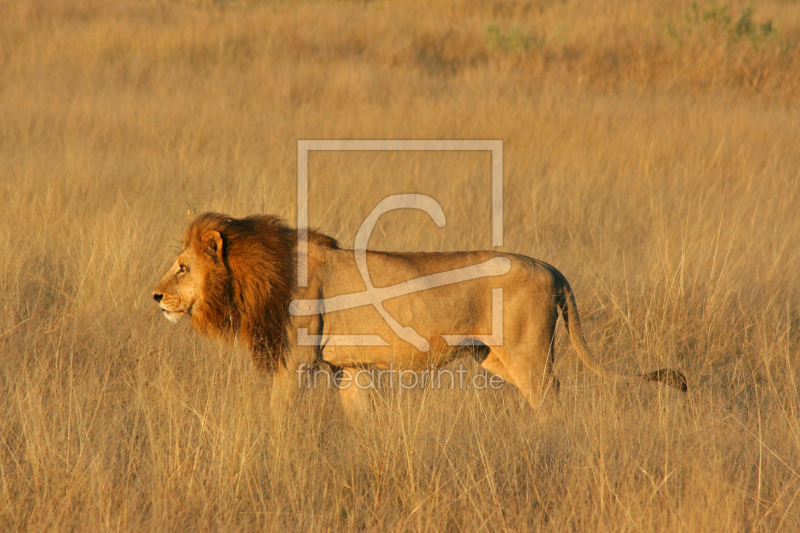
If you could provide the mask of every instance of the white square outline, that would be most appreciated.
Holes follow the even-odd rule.
[[[503,140],[298,140],[297,211],[297,229],[298,233],[297,256],[298,271],[297,276],[297,287],[308,287],[308,152],[313,151],[490,151],[492,172],[492,247],[503,246]]]
[[[313,150],[320,151],[490,151],[492,171],[492,247],[503,246],[503,140],[298,140],[298,206],[297,217],[298,239],[298,287],[307,287],[308,281],[308,152]],[[503,289],[497,288],[492,290],[492,333],[488,335],[442,335],[448,345],[472,345],[478,342],[488,346],[503,345]],[[306,328],[298,328],[299,345],[316,345],[387,346],[387,342],[378,335],[309,335]]]

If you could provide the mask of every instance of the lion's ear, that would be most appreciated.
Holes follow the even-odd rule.
[[[204,251],[216,259],[222,261],[223,255],[223,241],[220,233],[214,230],[210,230],[205,233],[202,238],[202,242]]]

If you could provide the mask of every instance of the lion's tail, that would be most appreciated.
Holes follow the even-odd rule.
[[[678,371],[666,368],[647,373],[632,375],[621,374],[605,369],[593,357],[584,339],[576,304],[571,288],[565,278],[559,272],[558,276],[561,282],[561,290],[557,292],[558,304],[562,311],[562,315],[570,337],[571,342],[583,363],[596,373],[608,379],[627,382],[648,381],[655,381],[662,382],[684,392],[688,391],[688,383],[685,375]]]

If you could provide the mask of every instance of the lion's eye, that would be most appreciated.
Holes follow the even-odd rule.
[[[184,274],[188,271],[187,270],[186,266],[181,264],[179,267],[178,274]]]

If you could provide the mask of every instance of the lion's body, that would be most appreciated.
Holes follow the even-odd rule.
[[[627,381],[663,381],[685,391],[687,382],[681,374],[668,369],[629,377],[604,370],[593,362],[582,336],[576,306],[567,281],[553,266],[524,256],[490,251],[451,253],[394,253],[366,252],[366,266],[373,289],[369,292],[352,250],[339,249],[334,240],[311,231],[308,241],[308,284],[300,288],[295,279],[296,233],[269,216],[237,220],[210,213],[198,217],[187,232],[182,253],[156,289],[156,299],[170,319],[190,313],[194,328],[203,333],[242,340],[250,347],[257,365],[274,371],[278,383],[273,396],[291,396],[297,383],[294,373],[304,365],[315,366],[323,361],[354,372],[368,365],[399,370],[433,369],[470,350],[464,346],[480,347],[480,365],[518,387],[535,409],[552,382],[553,336],[559,313],[563,312],[573,344],[581,359],[591,368],[604,376]],[[361,409],[365,400],[358,386],[341,391],[347,408]],[[387,319],[372,302],[379,292],[382,296]],[[501,270],[484,270],[476,277],[474,269],[484,265],[502,266]],[[354,336],[368,345],[353,345]],[[458,272],[472,272],[459,279]]]
[[[458,345],[449,345],[443,336],[458,335],[472,338],[495,335],[500,343],[509,346],[525,345],[533,341],[540,324],[554,325],[557,317],[553,291],[555,283],[548,267],[528,258],[493,252],[390,254],[367,252],[367,264],[375,289],[390,287],[422,277],[480,264],[495,257],[505,257],[511,260],[511,271],[500,276],[489,276],[431,288],[389,299],[383,303],[386,311],[402,325],[411,327],[428,342],[429,350],[422,351],[397,335],[376,309],[370,305],[325,314],[321,329],[314,332],[323,336],[322,342],[335,335],[377,335],[388,344],[372,346],[326,345],[322,355],[325,361],[340,367],[353,367],[370,364],[406,369],[419,370],[446,363],[458,349]],[[319,294],[307,293],[307,297],[328,299],[340,295],[360,293],[366,290],[351,250],[320,250],[320,267],[310,269],[310,284],[319,288]],[[503,289],[501,310],[493,310],[493,289]],[[501,331],[492,331],[493,312],[505,317]],[[504,346],[492,346],[490,358],[494,359]]]

